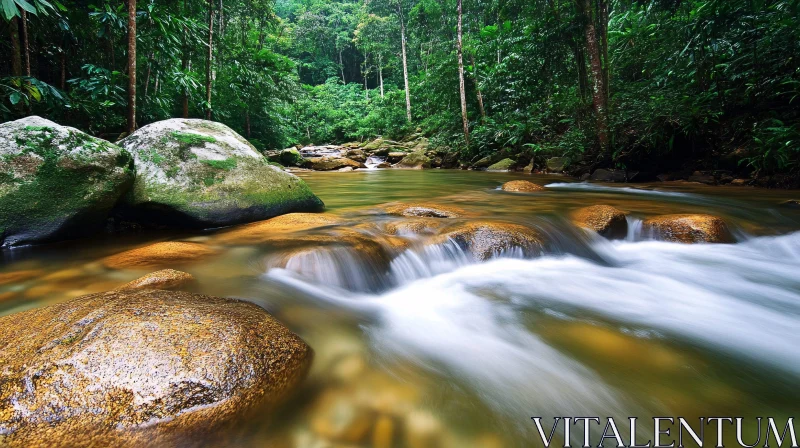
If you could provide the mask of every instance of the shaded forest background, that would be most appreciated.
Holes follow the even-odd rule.
[[[758,176],[784,172],[797,177],[800,159],[800,0],[270,0],[86,1],[0,0],[3,18],[0,24],[0,113],[4,122],[33,113],[114,141],[132,125],[137,126],[172,117],[208,118],[228,124],[263,151],[308,143],[332,143],[383,137],[398,138],[421,130],[434,144],[458,152],[465,162],[500,152],[526,157],[563,157],[580,169],[607,167],[661,171],[699,168],[744,171]],[[131,35],[137,51],[129,52]]]

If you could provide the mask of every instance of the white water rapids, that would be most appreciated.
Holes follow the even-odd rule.
[[[433,372],[448,375],[498,412],[522,422],[524,415],[582,415],[634,415],[637,411],[618,389],[604,382],[592,369],[551,346],[522,321],[526,313],[540,313],[570,321],[591,321],[593,316],[633,330],[638,337],[666,338],[709,350],[739,362],[751,363],[793,378],[800,376],[800,232],[778,237],[762,237],[731,245],[688,245],[651,241],[592,242],[592,249],[603,263],[567,254],[524,259],[516,252],[479,264],[454,245],[433,246],[418,252],[409,251],[395,259],[387,275],[399,286],[378,294],[356,293],[336,286],[334,281],[319,282],[326,275],[306,276],[280,267],[269,270],[266,277],[303,292],[314,300],[370,316],[364,329],[375,352],[407,359]],[[316,268],[341,273],[341,267],[316,264]]]

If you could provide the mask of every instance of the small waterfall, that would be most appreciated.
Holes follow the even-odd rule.
[[[638,241],[642,239],[642,235],[643,221],[642,219],[632,217],[628,215],[626,216],[627,224],[627,233],[625,241],[633,242]]]
[[[352,249],[345,247],[316,247],[271,257],[266,262],[266,271],[280,267],[307,282],[361,292],[377,291],[386,287],[386,275],[370,260],[365,259]]]
[[[368,169],[377,169],[378,166],[386,162],[386,157],[376,156],[369,156],[366,161],[365,164],[366,165]]]

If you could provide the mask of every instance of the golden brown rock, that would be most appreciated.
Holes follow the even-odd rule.
[[[43,274],[43,270],[18,270],[4,273],[0,273],[0,285],[3,285],[11,283],[22,282],[41,275]]]
[[[194,276],[185,272],[169,269],[164,269],[146,275],[130,282],[120,287],[116,288],[117,290],[136,289],[156,289],[165,290],[179,287],[195,281]]]
[[[172,436],[178,440],[186,434],[220,427],[245,413],[279,401],[304,377],[311,359],[311,349],[298,337],[257,306],[246,302],[187,293],[149,290],[129,290],[89,295],[66,302],[0,318],[0,431],[4,436],[3,445],[14,447],[49,446],[79,440],[81,446],[157,445]]]
[[[385,210],[387,214],[411,217],[448,218],[455,218],[464,216],[466,213],[464,210],[454,206],[446,206],[434,204],[420,203],[406,203],[388,206]]]
[[[334,225],[341,223],[339,218],[330,214],[318,213],[290,213],[267,220],[240,226],[219,235],[216,240],[223,244],[255,244],[267,242],[281,234]]]
[[[544,191],[545,187],[526,180],[517,180],[504,183],[501,187],[503,191],[512,192],[531,192]]]
[[[379,417],[373,429],[372,442],[372,448],[390,448],[393,446],[394,432],[394,423],[391,417],[384,415]]]
[[[685,214],[683,215],[664,215],[644,220],[642,227],[644,232],[665,241],[688,243],[732,243],[734,239],[724,221],[720,218],[715,216],[702,214]]]
[[[609,239],[620,239],[626,236],[628,227],[625,213],[611,206],[605,205],[596,205],[578,209],[571,214],[572,221],[575,225],[592,230]]]
[[[215,253],[213,249],[199,243],[177,242],[162,242],[130,250],[108,257],[103,260],[106,267],[114,269],[143,269],[171,264],[180,264],[195,261]]]
[[[505,253],[517,249],[529,256],[543,252],[543,238],[539,232],[531,228],[516,224],[491,221],[474,221],[464,223],[448,228],[433,241],[434,244],[439,244],[449,241],[453,241],[463,248],[468,250],[479,260],[485,260],[500,253]]]
[[[415,218],[405,219],[398,221],[393,221],[385,224],[384,228],[385,232],[391,235],[404,234],[411,234],[428,233],[441,226],[443,220],[432,218]]]

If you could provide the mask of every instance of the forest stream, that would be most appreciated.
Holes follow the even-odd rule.
[[[448,170],[366,170],[349,172],[307,172],[297,173],[326,204],[327,223],[306,230],[284,229],[262,239],[237,238],[238,227],[192,234],[149,231],[4,250],[0,273],[31,272],[28,277],[0,285],[0,316],[115,288],[154,269],[113,269],[101,261],[112,254],[159,241],[197,242],[213,249],[212,255],[162,267],[184,270],[198,279],[187,290],[210,295],[239,298],[261,305],[315,350],[310,375],[279,410],[240,421],[223,433],[187,441],[187,445],[262,447],[529,447],[537,436],[531,416],[613,416],[624,422],[630,416],[680,416],[690,419],[713,415],[786,418],[798,409],[800,365],[800,209],[784,205],[796,192],[679,183],[619,185],[577,182],[563,177]],[[648,216],[698,212],[723,218],[734,240],[733,244],[683,244],[653,240],[640,224]],[[544,237],[541,248],[533,251],[509,246],[478,256],[442,233],[444,228],[485,222],[526,226]],[[627,236],[611,241],[572,225],[569,216],[574,209],[600,204],[613,206],[627,213]],[[432,204],[454,215],[410,217],[387,212],[398,204]],[[542,192],[514,193],[499,190],[504,182],[524,178],[546,187]]]

